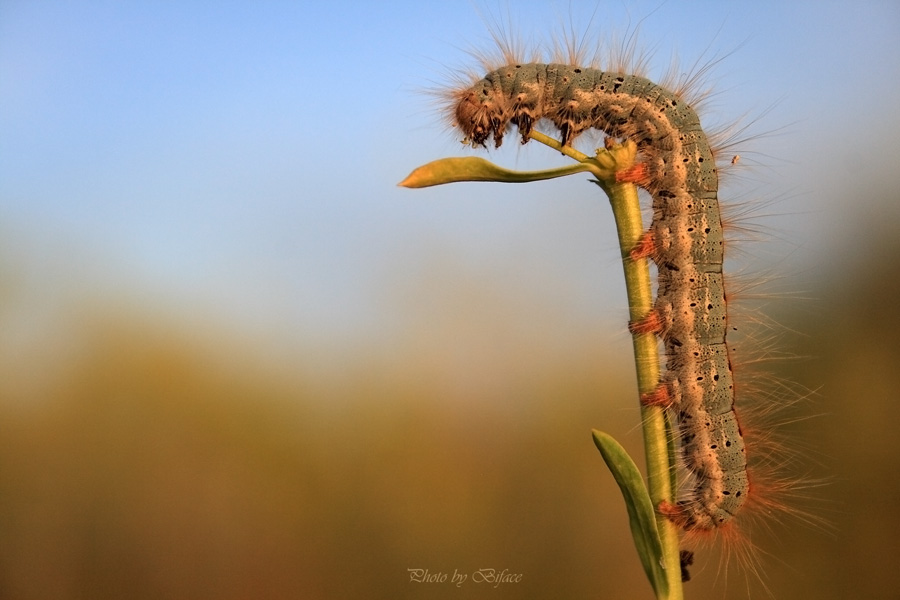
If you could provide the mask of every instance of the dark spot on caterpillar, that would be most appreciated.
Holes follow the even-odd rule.
[[[681,550],[679,554],[680,567],[681,571],[681,578],[682,582],[687,582],[691,580],[691,577],[688,568],[694,563],[694,552],[687,550]]]
[[[717,373],[716,376],[715,374],[713,378],[715,382],[719,380],[719,376]]]
[[[577,74],[583,73],[581,72],[583,71],[579,68],[577,68],[573,71]]]
[[[718,448],[718,445],[716,444],[711,444],[710,447],[710,449],[714,450]]]

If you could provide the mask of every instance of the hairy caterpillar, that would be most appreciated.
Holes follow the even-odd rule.
[[[682,462],[692,481],[687,497],[659,508],[685,529],[711,530],[726,523],[738,512],[750,489],[743,438],[734,409],[734,383],[726,338],[727,316],[723,272],[724,241],[717,197],[718,175],[712,150],[695,111],[677,94],[640,76],[557,63],[514,63],[493,70],[469,88],[455,93],[454,122],[475,145],[485,146],[490,137],[499,148],[509,124],[516,125],[524,144],[534,124],[546,118],[560,131],[562,145],[568,145],[586,129],[598,129],[610,137],[630,139],[637,144],[641,162],[636,172],[623,174],[649,191],[653,199],[653,218],[643,240],[632,252],[633,258],[650,257],[658,267],[658,292],[653,311],[642,320],[631,324],[632,330],[659,334],[665,345],[667,371],[656,390],[641,400],[673,408],[678,429]]]

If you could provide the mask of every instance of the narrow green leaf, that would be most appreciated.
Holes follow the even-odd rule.
[[[607,465],[621,490],[626,506],[633,538],[643,567],[658,598],[666,598],[668,594],[668,583],[662,565],[662,547],[657,529],[653,506],[642,476],[634,462],[621,445],[606,433],[593,430],[593,439]]]
[[[579,163],[559,168],[535,171],[513,171],[499,166],[479,157],[456,157],[440,159],[417,168],[398,185],[410,188],[420,188],[450,183],[468,181],[487,181],[513,183],[522,183],[555,178],[591,170],[591,164]]]

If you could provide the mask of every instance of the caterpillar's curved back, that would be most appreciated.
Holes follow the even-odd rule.
[[[491,71],[470,87],[453,93],[453,122],[474,145],[485,145],[491,138],[499,148],[510,125],[516,126],[524,144],[536,123],[545,118],[556,126],[564,146],[588,129],[597,129],[611,137],[635,141],[643,167],[640,183],[653,197],[653,219],[643,239],[632,253],[635,258],[650,256],[658,268],[658,294],[651,314],[631,327],[635,330],[656,333],[663,339],[666,351],[666,372],[657,389],[643,399],[672,408],[679,435],[679,448],[690,485],[677,503],[660,507],[668,516],[686,529],[711,530],[729,521],[739,510],[750,490],[744,442],[734,409],[734,384],[726,336],[728,319],[723,270],[724,242],[717,195],[718,174],[712,150],[695,111],[677,94],[639,76],[565,64],[538,62],[510,64]]]

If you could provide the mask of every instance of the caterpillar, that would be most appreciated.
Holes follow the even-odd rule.
[[[651,194],[653,215],[649,228],[631,254],[634,259],[648,257],[656,264],[658,276],[657,296],[650,314],[629,326],[633,332],[655,333],[664,341],[666,370],[656,389],[641,400],[670,408],[674,417],[681,459],[690,484],[677,502],[661,504],[657,509],[686,530],[713,530],[729,522],[738,512],[750,493],[745,446],[734,406],[734,387],[730,351],[726,341],[728,318],[723,270],[724,248],[722,221],[718,201],[718,173],[712,149],[695,110],[679,94],[640,76],[560,63],[512,63],[492,70],[465,89],[453,91],[449,98],[453,122],[473,145],[486,147],[490,138],[499,148],[509,127],[515,124],[524,145],[536,124],[546,118],[558,129],[564,147],[591,128],[611,137],[635,141],[640,159],[639,168],[622,176],[646,189]]]

